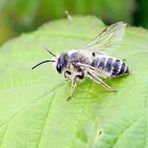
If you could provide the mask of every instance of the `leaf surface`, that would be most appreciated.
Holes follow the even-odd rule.
[[[39,147],[44,148],[48,147],[61,148],[91,147],[108,148],[112,147],[119,148],[125,148],[148,147],[148,130],[147,126],[148,112],[148,77],[147,79],[148,71],[148,31],[140,28],[128,27],[121,46],[113,51],[107,51],[113,53],[115,57],[122,59],[126,59],[130,69],[130,75],[104,81],[117,90],[117,93],[111,93],[106,90],[92,81],[87,79],[82,83],[78,83],[74,96],[69,104],[65,101],[69,95],[69,91],[71,85],[64,80],[63,75],[59,75],[55,69],[50,63],[43,65],[32,71],[31,67],[40,61],[46,59],[51,58],[49,54],[41,48],[45,45],[57,54],[66,51],[83,46],[94,38],[100,30],[104,29],[105,25],[98,18],[88,16],[86,17],[75,17],[70,21],[64,19],[45,24],[36,31],[28,34],[24,34],[19,37],[9,41],[0,48],[0,148],[18,147],[25,148],[34,148]]]

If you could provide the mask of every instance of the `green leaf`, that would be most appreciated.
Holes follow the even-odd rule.
[[[74,96],[69,103],[65,101],[69,95],[69,91],[71,85],[64,80],[63,75],[58,74],[54,67],[49,63],[39,67],[35,71],[30,70],[33,65],[42,60],[50,58],[49,54],[41,47],[45,45],[56,54],[82,46],[92,40],[105,25],[98,18],[87,16],[89,17],[74,17],[72,21],[65,20],[65,19],[52,22],[44,25],[36,31],[29,34],[24,34],[19,37],[9,41],[0,48],[0,148],[18,147],[25,148],[33,148],[37,147],[46,148],[52,147],[57,148],[95,147],[106,148],[112,147],[119,148],[137,148],[148,147],[148,115],[147,111],[148,105],[148,70],[147,66],[148,62],[148,31],[140,28],[128,27],[123,41],[121,47],[113,51],[107,51],[112,52],[114,56],[122,59],[126,59],[130,69],[130,75],[104,81],[119,92],[113,93],[108,91],[101,86],[92,81],[87,79],[82,83],[78,83]]]

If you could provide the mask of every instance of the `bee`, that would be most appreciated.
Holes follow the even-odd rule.
[[[128,67],[123,60],[103,54],[102,51],[109,48],[109,49],[114,47],[120,43],[124,35],[125,31],[126,24],[122,22],[118,22],[114,24],[113,24],[106,28],[102,31],[99,34],[95,39],[85,46],[84,47],[65,52],[61,53],[58,57],[52,52],[46,48],[47,52],[53,56],[53,60],[46,60],[39,63],[33,67],[31,68],[33,69],[40,65],[44,63],[51,62],[55,63],[57,72],[60,74],[63,73],[65,78],[68,80],[70,79],[71,80],[71,84],[70,95],[67,100],[68,100],[73,96],[75,88],[76,88],[76,81],[78,80],[82,80],[87,77],[91,79],[97,83],[100,84],[108,90],[114,92],[115,92],[115,90],[105,83],[102,79],[103,78],[116,77],[121,75],[125,75],[129,73],[129,69]]]

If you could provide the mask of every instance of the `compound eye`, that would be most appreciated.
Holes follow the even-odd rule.
[[[62,69],[63,65],[61,64],[57,64],[57,70],[60,74],[62,71]]]

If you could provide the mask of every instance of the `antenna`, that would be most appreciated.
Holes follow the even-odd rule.
[[[46,51],[57,59],[56,55],[52,52],[46,47],[44,45],[44,48]]]
[[[32,67],[32,70],[39,66],[39,65],[49,62],[57,62],[54,60],[47,60],[43,61],[39,63]]]

